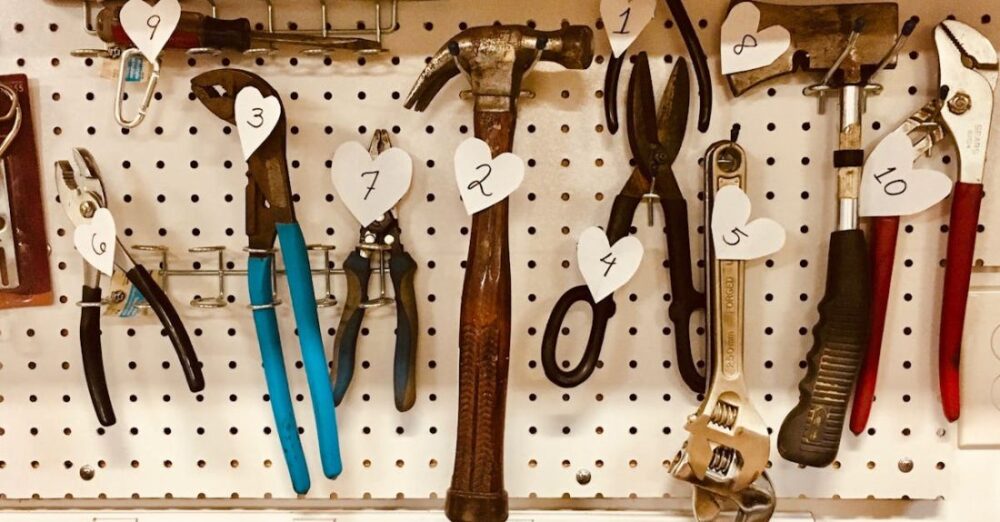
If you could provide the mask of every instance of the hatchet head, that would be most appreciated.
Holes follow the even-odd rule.
[[[476,111],[505,112],[516,110],[516,98],[520,95],[522,79],[539,60],[558,63],[569,69],[586,69],[593,59],[593,31],[587,26],[567,24],[557,31],[540,31],[521,25],[499,25],[470,28],[450,39],[429,62],[417,80],[406,101],[405,106],[422,112],[446,83],[461,72],[466,74],[476,101]]]
[[[801,70],[824,73],[838,65],[837,60],[847,47],[852,30],[858,27],[862,28],[855,48],[841,64],[831,79],[831,87],[837,87],[850,83],[865,83],[878,69],[880,62],[892,51],[899,33],[898,23],[898,6],[894,3],[867,3],[801,6],[772,4],[753,0],[744,0],[753,2],[760,12],[759,31],[778,24],[789,31],[791,43],[788,50],[769,65],[756,69],[727,75],[731,90],[737,97],[757,85],[783,75]],[[895,67],[895,56],[891,56],[886,68]],[[743,2],[734,0],[731,7]]]

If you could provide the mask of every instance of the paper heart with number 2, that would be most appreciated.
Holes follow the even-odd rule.
[[[577,247],[578,264],[582,275],[593,297],[594,301],[598,302],[626,284],[639,268],[644,252],[641,242],[633,236],[626,236],[611,246],[605,232],[600,227],[590,227],[581,234]]]
[[[865,217],[876,216],[902,216],[913,215],[929,208],[942,200],[952,191],[952,180],[943,173],[928,169],[914,169],[913,164],[914,152],[912,143],[907,133],[902,129],[897,129],[882,140],[871,153],[865,164],[861,183],[860,214]]]
[[[412,179],[412,158],[401,148],[389,148],[373,159],[367,149],[358,142],[351,141],[341,145],[334,154],[331,171],[333,183],[341,199],[350,211],[364,227],[379,219],[399,202],[409,189]]]
[[[149,62],[154,62],[168,42],[179,22],[182,10],[178,0],[158,0],[155,5],[151,5],[144,0],[130,0],[122,7],[119,15],[122,27],[128,37]]]
[[[454,159],[457,185],[468,214],[472,215],[502,201],[520,187],[525,175],[525,165],[523,159],[512,153],[503,153],[493,158],[489,144],[477,138],[468,138],[456,150]]]
[[[731,185],[719,189],[714,198],[712,213],[711,230],[716,257],[721,260],[751,260],[772,254],[780,250],[784,244],[786,236],[785,230],[774,220],[763,218],[748,222],[751,212],[751,203],[745,192],[737,186]]]
[[[757,69],[771,64],[786,52],[791,44],[791,35],[787,29],[779,25],[774,25],[758,31],[761,12],[750,0],[736,4],[729,13],[722,25],[720,54],[723,74],[728,74]]]

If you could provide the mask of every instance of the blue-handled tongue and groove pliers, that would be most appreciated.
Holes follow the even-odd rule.
[[[294,414],[281,346],[272,287],[272,268],[275,238],[279,240],[285,267],[304,365],[315,417],[323,471],[326,477],[334,478],[342,472],[342,466],[332,391],[327,372],[327,362],[321,336],[307,247],[295,216],[286,158],[286,121],[283,105],[280,118],[269,136],[248,159],[249,170],[246,191],[246,231],[249,242],[248,272],[250,300],[273,414],[294,490],[301,494],[309,490],[310,480]],[[255,87],[264,98],[281,99],[272,86],[255,74],[237,69],[219,69],[199,75],[192,80],[192,90],[197,97],[214,115],[236,126],[235,101],[241,89]]]

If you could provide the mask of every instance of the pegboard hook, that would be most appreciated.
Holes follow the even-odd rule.
[[[160,60],[154,60],[151,64],[152,68],[143,99],[141,100],[135,117],[126,120],[124,116],[125,86],[129,64],[133,58],[148,62],[137,48],[130,48],[122,52],[119,67],[115,107],[115,120],[121,127],[131,129],[142,123],[152,102],[160,75]]]

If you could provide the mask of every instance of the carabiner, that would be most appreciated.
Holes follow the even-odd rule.
[[[121,62],[119,68],[115,110],[115,120],[120,126],[130,129],[137,127],[144,119],[151,104],[160,75],[160,64],[159,60],[152,62],[141,58],[152,66],[150,78],[142,101],[134,118],[126,121],[123,116],[124,94],[124,88],[126,81],[126,72],[130,59],[137,54],[141,57],[141,51],[135,48],[123,50],[120,57]]]
[[[0,122],[6,122],[13,119],[13,125],[10,131],[0,144],[0,161],[2,161],[4,155],[9,147],[17,136],[20,130],[22,122],[22,111],[17,93],[14,89],[7,85],[0,83],[0,92],[9,97],[11,101],[11,105],[6,114],[0,116]]]

